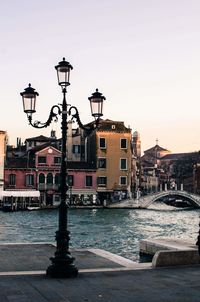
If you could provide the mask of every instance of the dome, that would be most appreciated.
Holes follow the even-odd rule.
[[[133,133],[133,137],[136,138],[140,138],[140,135],[138,131],[136,131]]]

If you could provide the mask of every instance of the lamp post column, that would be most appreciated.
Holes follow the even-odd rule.
[[[67,228],[67,210],[66,197],[66,193],[68,189],[67,184],[67,157],[66,153],[67,135],[67,113],[66,92],[66,88],[64,88],[63,90],[63,94],[62,115],[61,127],[62,135],[62,153],[61,162],[60,181],[61,201],[59,209],[59,231],[61,232],[66,230]],[[61,208],[63,209],[61,212]],[[57,242],[59,241],[58,239]]]
[[[61,201],[59,207],[59,227],[56,233],[56,241],[57,245],[56,248],[55,257],[51,257],[52,264],[48,267],[46,272],[47,276],[54,277],[76,277],[78,273],[78,270],[73,263],[74,259],[71,255],[69,251],[69,241],[70,239],[69,232],[67,229],[67,224],[68,206],[66,203],[66,199],[68,187],[67,182],[66,184],[67,178],[67,158],[66,154],[67,132],[67,111],[66,92],[66,88],[63,88],[62,120],[61,124],[62,136],[62,150],[61,167],[61,171],[60,175],[61,179],[60,185],[61,197]]]

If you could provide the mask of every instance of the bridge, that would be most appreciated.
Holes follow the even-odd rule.
[[[191,206],[195,207],[196,208],[200,208],[200,195],[195,194],[187,192],[183,190],[165,190],[167,191],[162,191],[144,196],[140,197],[138,200],[134,199],[125,200],[115,204],[111,204],[107,207],[117,208],[115,207],[122,208],[129,208],[133,207],[140,208],[148,208],[151,204],[160,199],[164,197],[174,197],[178,198],[178,197],[186,199],[190,202]]]
[[[140,198],[139,201],[139,207],[142,208],[147,208],[153,203],[159,199],[165,197],[180,197],[180,199],[183,198],[188,200],[193,207],[195,207],[200,208],[200,195],[195,194],[191,193],[181,190],[166,190],[168,191],[163,191],[148,195]]]

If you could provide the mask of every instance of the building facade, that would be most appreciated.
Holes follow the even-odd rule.
[[[132,136],[131,129],[125,126],[123,121],[106,120],[101,120],[98,128],[91,132],[82,131],[80,128],[72,129],[72,122],[68,122],[67,139],[67,170],[68,176],[66,180],[69,186],[68,195],[69,201],[74,204],[91,202],[102,204],[105,200],[109,202],[120,200],[132,196],[133,178],[133,168],[135,168],[133,152]],[[41,200],[43,204],[51,205],[59,202],[60,198],[59,186],[60,180],[61,153],[60,148],[60,139],[57,139],[53,130],[50,137],[41,136],[27,138],[24,146],[20,143],[18,147],[9,149],[7,155],[7,160],[5,172],[5,189],[31,189],[39,190],[41,194]],[[137,144],[139,153],[140,146]]]
[[[120,200],[120,199],[129,197],[131,192],[132,168],[132,158],[131,135],[131,129],[126,127],[123,122],[108,120],[101,120],[98,128],[92,135],[87,138],[87,157],[90,162],[96,165],[97,189],[97,194],[102,204],[103,200],[109,201]]]
[[[156,145],[149,149],[144,151],[144,155],[141,157],[140,162],[140,186],[141,194],[148,194],[150,193],[159,191],[162,185],[163,185],[163,190],[166,181],[166,177],[165,172],[161,166],[161,162],[162,158],[171,153],[170,151],[156,144]]]
[[[4,173],[4,177],[5,181],[4,186],[4,190],[39,190],[40,192],[41,203],[45,205],[57,205],[60,201],[60,192],[59,188],[60,182],[61,151],[55,147],[55,142],[50,143],[38,144],[36,142],[36,147],[29,148],[25,155],[18,157],[19,153],[15,150],[14,154],[18,156],[11,156],[9,151],[9,155],[7,158]],[[96,169],[85,162],[68,161],[67,166],[67,173],[68,175],[66,181],[69,187],[68,194],[68,201],[74,204],[79,204],[96,203]]]

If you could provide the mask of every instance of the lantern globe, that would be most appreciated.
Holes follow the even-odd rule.
[[[96,89],[96,90],[92,95],[91,97],[88,97],[88,99],[90,102],[91,111],[91,115],[96,119],[99,119],[102,115],[103,117],[103,102],[107,99],[103,96],[104,95],[97,90],[99,89]]]
[[[65,61],[65,58],[63,58],[63,61],[59,62],[58,65],[55,66],[55,68],[57,72],[58,84],[63,88],[65,88],[70,85],[70,72],[73,68],[72,66],[69,62]]]
[[[23,106],[24,112],[30,115],[32,115],[32,113],[36,112],[36,98],[39,94],[35,90],[33,87],[32,88],[30,82],[28,87],[23,90],[25,91],[19,94],[22,96]]]

